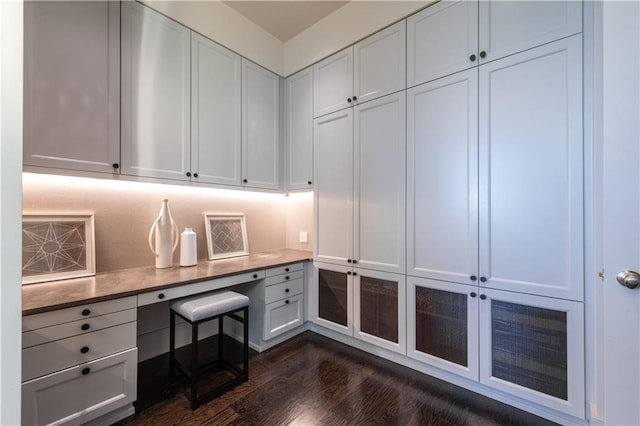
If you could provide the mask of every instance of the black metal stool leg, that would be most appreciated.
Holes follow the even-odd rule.
[[[192,336],[191,359],[191,376],[190,380],[191,384],[191,409],[196,409],[198,405],[197,392],[197,385],[198,357],[198,324],[192,324]]]
[[[223,360],[223,342],[224,330],[223,321],[224,315],[221,315],[218,319],[218,360],[221,361]]]
[[[243,369],[246,380],[248,380],[249,374],[249,328],[248,330],[249,322],[249,308],[245,306],[243,314],[244,319],[243,324],[244,331],[243,354],[243,361],[244,367]]]
[[[172,390],[173,379],[175,370],[175,312],[172,310],[170,310],[170,339],[169,362],[169,378],[168,389],[170,393]]]

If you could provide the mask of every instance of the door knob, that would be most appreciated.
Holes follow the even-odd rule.
[[[629,270],[625,270],[618,273],[616,277],[618,282],[622,285],[630,289],[636,289],[640,284],[640,274],[634,271]]]

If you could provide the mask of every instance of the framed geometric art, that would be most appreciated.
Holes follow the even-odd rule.
[[[94,219],[93,214],[24,214],[22,224],[22,284],[26,284],[95,275],[95,252]]]
[[[209,260],[248,255],[248,249],[246,225],[244,213],[215,213],[205,212],[204,214],[206,235],[207,239],[208,255]]]

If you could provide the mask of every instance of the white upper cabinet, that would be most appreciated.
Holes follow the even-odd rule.
[[[120,161],[119,110],[120,90],[120,3],[106,1],[34,2],[29,1],[24,4],[24,165],[92,172],[112,172],[118,169]]]
[[[443,1],[429,7],[407,19],[407,86],[413,86],[472,67],[478,63],[477,51],[478,41],[478,3],[474,1],[456,0],[458,1]]]
[[[318,117],[338,110],[401,90],[406,87],[405,80],[406,32],[405,22],[401,21],[371,36],[366,39],[315,64],[313,68],[313,81],[314,117]]]
[[[313,176],[313,108],[312,93],[313,87],[312,68],[307,68],[286,79],[284,92],[285,96],[285,156],[284,160],[285,180],[285,190],[292,190],[311,189]]]
[[[582,36],[577,35],[481,66],[479,80],[479,176],[480,286],[567,299],[583,300],[583,179],[582,88]]]
[[[353,48],[349,47],[317,63],[313,67],[313,87],[314,117],[318,117],[351,106],[353,94]]]
[[[405,77],[406,73],[406,25],[404,20],[377,33],[354,45],[353,50],[354,72],[354,84],[353,101],[360,103],[404,89],[406,85]]]
[[[242,109],[242,141],[243,147],[242,160],[242,167],[243,185],[251,187],[269,189],[278,189],[280,185],[279,169],[280,165],[280,77],[273,73],[247,60],[242,59],[242,92],[243,96]]]
[[[521,0],[517,1],[479,1],[479,51],[480,63],[490,61],[549,42],[578,33],[582,31],[582,1],[540,1]]]
[[[362,268],[404,274],[406,262],[405,257],[405,210],[406,112],[405,92],[398,92],[357,106],[354,110],[354,163],[353,167],[354,181],[354,240],[353,263]],[[324,222],[322,226],[331,228],[331,222]]]
[[[122,64],[121,138],[122,174],[182,180],[189,180],[187,174],[190,170],[190,64],[190,52],[191,46],[189,29],[136,2],[122,2],[121,53]]]
[[[191,171],[192,180],[200,182],[236,185],[241,185],[241,145],[241,57],[225,48],[196,33],[192,33],[191,100]]]
[[[472,284],[471,276],[476,276],[478,268],[478,171],[477,164],[478,156],[477,117],[478,69],[472,69],[408,89],[407,94],[407,216],[407,274],[426,278]]]

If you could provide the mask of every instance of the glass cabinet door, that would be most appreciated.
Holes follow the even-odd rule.
[[[316,273],[317,311],[315,322],[323,326],[349,335],[353,335],[352,313],[352,275],[351,268],[328,264],[320,263],[315,263]]]
[[[480,356],[481,362],[480,381],[492,387],[579,417],[584,416],[584,316],[582,303],[496,290],[482,289],[480,293]]]
[[[476,380],[478,379],[478,306],[477,287],[412,277],[408,277],[408,287],[407,308],[408,316],[407,343],[407,355],[413,358],[451,372]]]
[[[385,272],[364,270],[359,268],[354,271],[354,310],[355,336],[360,339],[379,346],[404,354],[406,353],[405,329],[406,325],[405,316],[406,285],[404,276]]]

